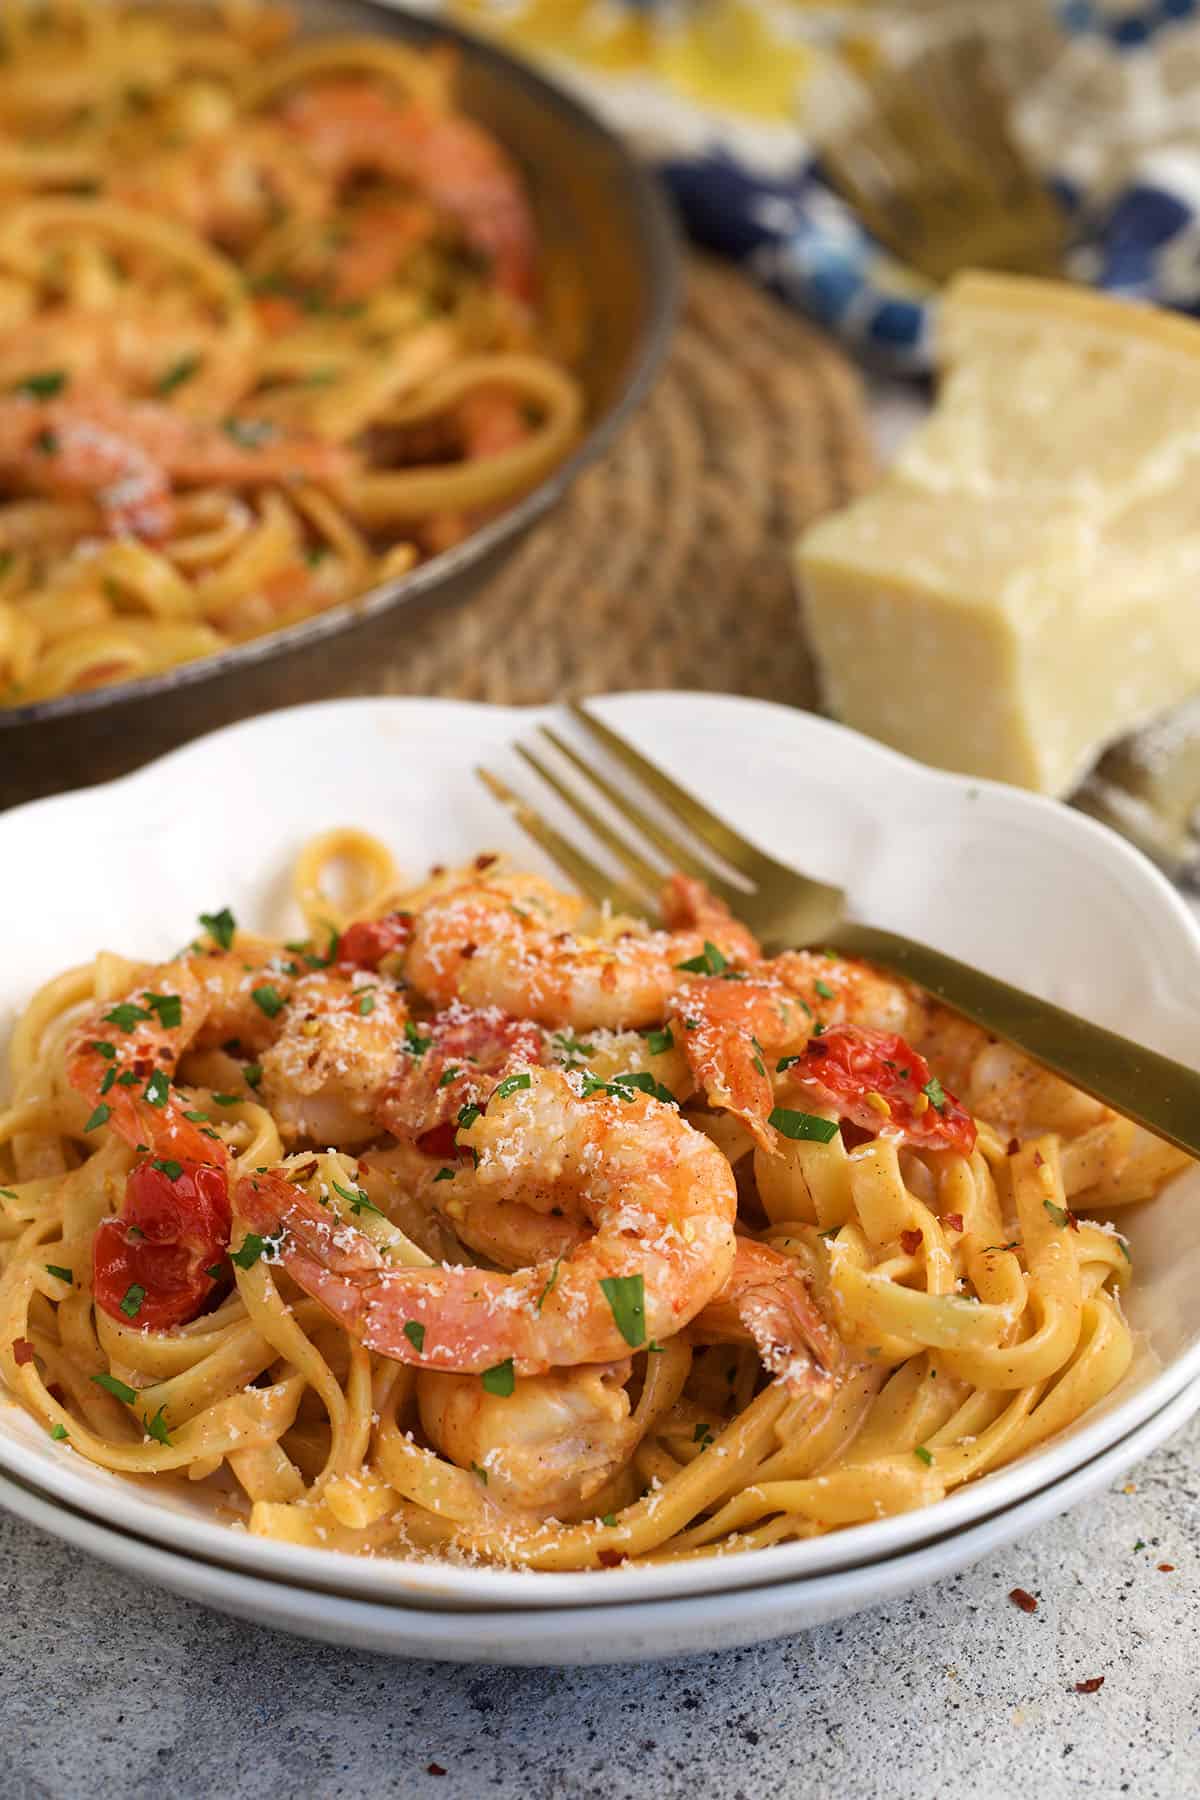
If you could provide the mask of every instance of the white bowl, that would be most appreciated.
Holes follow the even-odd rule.
[[[634,1601],[597,1608],[588,1606],[484,1611],[442,1610],[346,1597],[219,1567],[102,1524],[10,1478],[0,1476],[0,1503],[31,1523],[133,1576],[139,1584],[151,1580],[189,1599],[262,1626],[367,1651],[432,1660],[526,1666],[589,1666],[646,1661],[742,1647],[826,1624],[948,1578],[996,1550],[1028,1537],[1030,1531],[1109,1486],[1176,1432],[1200,1407],[1200,1382],[1195,1382],[1117,1444],[1047,1488],[975,1525],[914,1550],[834,1574],[676,1599]]]
[[[1046,799],[925,769],[853,733],[806,714],[745,698],[645,693],[603,700],[603,714],[771,850],[817,876],[844,884],[859,915],[911,934],[1187,1061],[1194,1058],[1200,991],[1200,931],[1178,896],[1144,859],[1108,831]],[[305,838],[339,822],[378,832],[412,873],[494,846],[542,862],[473,773],[485,761],[528,789],[529,773],[509,753],[511,741],[554,715],[424,700],[339,701],[275,714],[219,732],[115,784],[34,804],[0,816],[0,927],[10,952],[0,973],[0,1032],[39,981],[106,946],[136,955],[169,955],[201,911],[230,904],[243,922],[292,934],[284,877]],[[1124,1214],[1136,1268],[1129,1315],[1142,1334],[1140,1355],[1119,1391],[1067,1434],[930,1509],[744,1555],[576,1574],[535,1573],[382,1559],[368,1561],[256,1539],[214,1521],[200,1498],[166,1485],[160,1498],[94,1467],[48,1437],[14,1404],[0,1408],[0,1469],[74,1507],[191,1554],[303,1586],[439,1609],[609,1605],[808,1578],[900,1552],[1037,1493],[1126,1438],[1200,1374],[1200,1172],[1192,1170],[1150,1204]]]

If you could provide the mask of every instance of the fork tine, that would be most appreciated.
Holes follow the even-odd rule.
[[[603,743],[613,756],[642,781],[670,811],[683,821],[694,834],[752,882],[757,882],[763,873],[780,867],[773,860],[758,850],[690,793],[659,769],[610,727],[575,702],[570,702],[570,709],[579,722]]]
[[[662,884],[662,874],[639,854],[630,844],[527,747],[517,743],[515,750],[543,781],[552,788],[595,837],[606,846],[628,872],[636,884],[652,899],[656,898]]]
[[[666,859],[668,870],[680,870],[701,879],[728,901],[736,902],[744,897],[743,892],[722,880],[678,839],[664,829],[603,775],[593,768],[562,738],[551,727],[541,727],[541,732],[567,761],[617,808]],[[661,886],[664,872],[656,872],[655,893]]]
[[[647,911],[642,905],[631,905],[628,890],[611,880],[599,867],[575,847],[499,778],[486,768],[477,767],[476,773],[492,795],[506,808],[521,827],[551,858],[595,905],[611,904],[618,910]]]

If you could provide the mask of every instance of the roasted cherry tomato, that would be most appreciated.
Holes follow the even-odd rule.
[[[119,1322],[151,1329],[164,1329],[189,1322],[197,1317],[221,1281],[230,1241],[231,1212],[226,1174],[222,1168],[198,1162],[141,1162],[129,1173],[121,1216],[104,1220],[96,1231],[93,1250],[94,1288],[97,1305]]]
[[[870,1135],[899,1138],[916,1148],[955,1149],[970,1155],[976,1140],[976,1126],[969,1112],[933,1077],[927,1061],[898,1035],[852,1024],[835,1025],[809,1041],[805,1054],[788,1070],[791,1078],[804,1084],[825,1104]]]
[[[412,938],[413,920],[411,913],[395,911],[375,921],[360,921],[350,925],[340,936],[336,958],[337,964],[376,971],[384,959],[405,950]]]

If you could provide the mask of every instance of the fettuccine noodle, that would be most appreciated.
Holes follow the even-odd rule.
[[[145,7],[97,0],[14,0],[3,9],[0,102],[0,705],[35,701],[145,675],[289,624],[359,595],[456,542],[537,483],[563,458],[579,432],[583,399],[541,306],[537,233],[523,178],[505,150],[455,106],[453,58],[382,39],[335,37],[294,42],[285,10],[244,0]]]
[[[1124,1236],[1093,1216],[1151,1197],[1187,1160],[922,996],[866,966],[807,951],[765,962],[749,933],[697,884],[676,876],[663,894],[663,928],[585,912],[582,902],[491,858],[405,886],[378,840],[341,828],[304,847],[293,877],[304,937],[283,944],[239,929],[227,909],[202,916],[194,944],[158,968],[107,951],[40,989],[11,1038],[12,1095],[0,1118],[0,1372],[17,1399],[68,1453],[121,1473],[187,1481],[260,1536],[359,1553],[446,1556],[559,1571],[756,1548],[927,1506],[1071,1427],[1120,1383],[1135,1352],[1121,1297],[1134,1275]]]

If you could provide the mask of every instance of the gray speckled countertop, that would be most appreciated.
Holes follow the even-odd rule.
[[[308,1643],[230,1620],[115,1573],[0,1512],[0,1794],[7,1800],[38,1797],[334,1800],[396,1794],[416,1800],[657,1800],[928,1799],[967,1792],[975,1799],[1135,1796],[1135,1800],[1194,1800],[1200,1793],[1200,1419],[1109,1492],[963,1574],[909,1599],[770,1646],[653,1665],[593,1670],[503,1670],[394,1660]],[[1036,1614],[1021,1613],[1006,1596],[1017,1585],[1040,1597]],[[1104,1675],[1100,1691],[1081,1695],[1074,1684]]]

